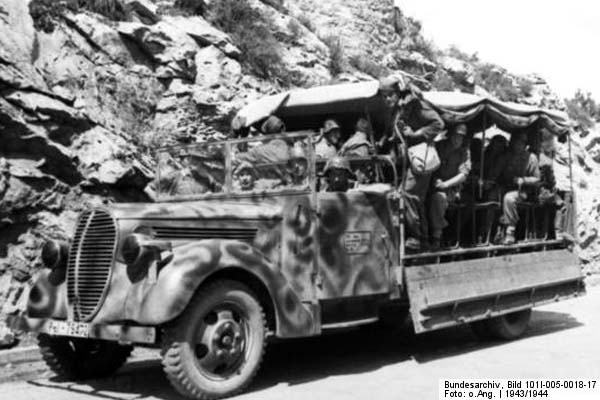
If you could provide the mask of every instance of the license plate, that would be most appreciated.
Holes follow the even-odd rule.
[[[87,338],[89,335],[89,324],[85,323],[68,321],[60,321],[50,320],[47,325],[47,333],[51,335],[67,336]]]

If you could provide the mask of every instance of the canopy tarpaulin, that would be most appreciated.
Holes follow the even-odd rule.
[[[556,110],[550,110],[523,104],[504,102],[491,97],[484,97],[466,93],[456,92],[433,92],[424,92],[424,97],[440,114],[443,120],[448,124],[467,123],[471,127],[470,131],[480,131],[483,127],[488,128],[494,124],[504,131],[511,132],[524,131],[533,126],[541,126],[560,136],[567,135],[571,129],[567,114]]]
[[[379,82],[374,80],[357,83],[349,83],[294,90],[260,99],[241,109],[234,119],[234,130],[255,126],[270,115],[276,115],[286,122],[293,120],[295,129],[312,129],[319,116],[369,113],[375,119],[381,119],[383,113],[387,112],[378,94]],[[567,135],[571,127],[566,113],[522,104],[503,102],[494,98],[459,92],[441,92],[431,91],[423,93],[425,101],[431,104],[440,114],[445,123],[450,127],[459,123],[467,123],[470,132],[477,132],[494,125],[507,132],[521,132],[533,127],[544,127],[559,136]],[[298,126],[298,121],[306,124],[306,126]]]

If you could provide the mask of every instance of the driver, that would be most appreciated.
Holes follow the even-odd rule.
[[[303,148],[298,145],[295,145],[291,148],[288,163],[288,172],[289,180],[288,184],[292,186],[305,186],[307,182],[308,170],[308,161]]]
[[[252,191],[255,187],[256,175],[253,166],[248,162],[244,161],[237,167],[236,171],[237,179],[238,177],[237,183],[239,186],[239,190],[244,191]]]
[[[335,156],[327,162],[324,171],[324,173],[327,179],[327,191],[344,192],[350,188],[350,180],[353,175],[349,162],[345,157]]]

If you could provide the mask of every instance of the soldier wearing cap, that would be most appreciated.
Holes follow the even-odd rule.
[[[0,346],[14,344],[16,337],[7,328],[5,322],[6,315],[25,310],[31,288],[35,279],[35,275],[42,267],[39,251],[39,245],[38,241],[34,235],[28,233],[19,237],[20,246],[12,249],[8,262],[7,269],[10,274],[10,278],[3,279],[2,292],[0,298]]]
[[[340,141],[341,131],[339,124],[333,119],[327,119],[324,124],[322,134],[315,144],[315,154],[317,158],[330,159],[337,155],[339,142]]]
[[[339,156],[335,156],[327,162],[324,170],[324,174],[327,179],[327,191],[344,192],[350,188],[350,180],[353,175],[349,162],[346,158]]]
[[[429,215],[432,231],[432,240],[431,245],[433,250],[439,249],[442,231],[448,224],[445,218],[445,214],[450,203],[458,200],[462,183],[466,181],[471,169],[470,153],[466,144],[467,128],[465,124],[459,124],[454,129],[452,134],[449,138],[437,143],[436,148],[441,162],[441,166],[433,175],[433,189],[430,202]]]
[[[443,132],[444,124],[438,113],[426,102],[422,98],[422,94],[418,88],[400,76],[392,76],[380,80],[379,95],[389,111],[389,118],[386,124],[386,133],[377,144],[383,153],[388,152],[397,157],[399,164],[408,147],[425,142],[432,143],[435,138]],[[407,234],[406,247],[410,250],[427,250],[428,230],[429,232],[425,202],[431,179],[431,173],[416,174],[408,167],[405,183],[404,194],[406,209]]]

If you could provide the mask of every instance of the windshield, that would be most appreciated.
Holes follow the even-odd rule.
[[[305,133],[266,136],[221,142],[206,143],[165,148],[158,150],[158,179],[157,186],[159,198],[163,199],[186,198],[195,198],[200,196],[266,193],[294,190],[309,190],[314,167],[314,163],[310,162],[312,155],[311,136]]]

